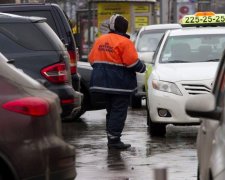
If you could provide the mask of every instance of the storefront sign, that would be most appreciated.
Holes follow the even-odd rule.
[[[149,17],[147,16],[136,16],[135,19],[135,29],[139,29],[143,26],[145,26],[149,24]]]
[[[134,8],[134,12],[137,13],[145,13],[149,12],[149,6],[147,5],[135,5]]]
[[[115,14],[119,14],[123,16],[130,22],[130,4],[128,3],[98,3],[98,28],[102,28],[102,24],[106,24],[104,23],[108,21],[106,20],[109,19],[111,15]],[[128,33],[130,30],[130,26],[128,28]],[[130,25],[130,23],[128,24]]]

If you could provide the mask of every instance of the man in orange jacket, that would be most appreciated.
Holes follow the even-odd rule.
[[[95,42],[88,57],[89,61],[93,68],[90,84],[90,91],[94,93],[101,93],[106,99],[106,112],[107,110],[106,119],[106,129],[108,141],[108,148],[123,149],[127,149],[132,145],[123,143],[120,138],[121,137],[127,115],[127,112],[130,101],[130,95],[136,91],[137,87],[136,72],[144,73],[146,69],[145,64],[138,59],[138,55],[134,46],[129,37],[126,33],[128,28],[128,21],[122,16],[118,14],[110,16],[109,26],[110,32],[98,38]]]

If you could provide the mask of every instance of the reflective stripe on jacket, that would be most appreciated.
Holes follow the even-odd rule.
[[[135,91],[137,87],[136,72],[145,72],[145,65],[138,59],[138,55],[135,48],[133,43],[126,37],[120,34],[113,33],[109,33],[98,38],[94,44],[92,49],[88,57],[93,69],[90,84],[90,91],[97,92],[112,93],[125,94],[129,94]]]

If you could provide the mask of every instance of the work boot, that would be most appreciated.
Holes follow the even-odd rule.
[[[123,150],[131,147],[131,144],[126,144],[121,141],[114,143],[108,143],[108,148],[111,149],[116,149]]]

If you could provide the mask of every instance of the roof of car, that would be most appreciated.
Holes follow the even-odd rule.
[[[187,28],[178,29],[174,29],[169,31],[170,34],[168,35],[172,36],[189,35],[207,34],[225,34],[225,27],[185,27]]]
[[[182,28],[182,26],[181,25],[177,23],[178,24],[175,23],[171,24],[173,23],[169,24],[156,24],[145,26],[143,26],[141,30],[148,30],[163,29],[175,29]]]
[[[17,22],[24,23],[35,22],[46,21],[46,18],[40,17],[29,17],[16,15],[7,13],[0,13],[0,23],[13,23]]]
[[[15,10],[14,8],[28,8],[33,9],[44,8],[48,9],[52,7],[61,7],[58,4],[54,3],[22,3],[18,4],[14,3],[9,3],[7,4],[0,4],[0,7],[1,9],[8,8],[11,10],[10,8],[13,8]]]

